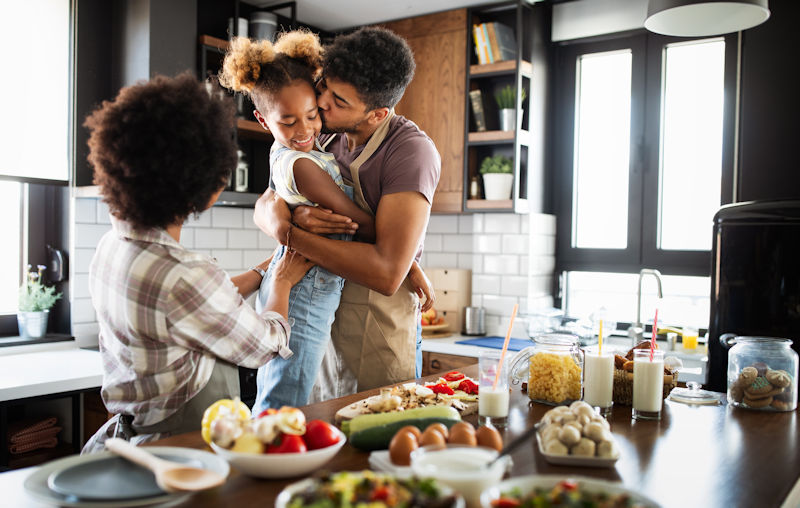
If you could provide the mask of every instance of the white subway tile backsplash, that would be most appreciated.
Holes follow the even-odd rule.
[[[552,274],[555,269],[555,256],[539,255],[531,255],[528,263],[529,273],[533,275]]]
[[[472,306],[481,307],[482,305],[482,295],[480,294],[473,293],[472,295],[471,304]]]
[[[462,234],[470,234],[474,232],[474,222],[475,214],[466,214],[458,216],[458,232]]]
[[[501,235],[497,234],[476,234],[473,238],[473,251],[477,253],[496,253],[498,254],[502,252],[502,248]]]
[[[191,214],[184,223],[184,227],[211,227],[211,211],[207,210],[195,216]]]
[[[72,299],[83,298],[90,298],[89,287],[89,278],[88,273],[77,273],[73,275],[71,283],[71,293]]]
[[[458,215],[432,215],[429,220],[427,231],[430,233],[447,233],[449,234],[458,232]]]
[[[90,298],[74,298],[71,303],[71,311],[72,323],[89,323],[96,322],[96,314]]]
[[[180,244],[188,250],[192,250],[195,246],[194,242],[196,230],[195,228],[182,228],[180,238]]]
[[[248,268],[260,264],[272,255],[273,251],[269,250],[244,250],[242,254],[243,254],[243,267]]]
[[[228,229],[228,242],[227,247],[230,249],[253,249],[258,247],[258,240],[259,232],[254,230],[240,229]]]
[[[501,279],[501,289],[498,293],[507,296],[516,296],[523,297],[528,294],[528,277],[517,275],[504,275]]]
[[[75,214],[74,218],[76,223],[96,223],[97,216],[96,211],[96,204],[98,200],[94,198],[81,198],[75,200]]]
[[[274,250],[278,246],[278,242],[274,239],[259,230],[257,233],[258,237],[258,249],[268,251]]]
[[[457,267],[458,259],[458,254],[452,253],[425,253],[425,268],[448,268]]]
[[[555,236],[532,234],[530,237],[530,255],[544,255],[553,256],[555,253]]]
[[[519,233],[520,216],[516,214],[504,214],[486,214],[484,220],[483,231],[486,233]]]
[[[527,254],[519,257],[519,275],[523,276],[527,276],[529,272],[529,263]]]
[[[110,214],[108,206],[106,203],[99,199],[97,201],[97,223],[102,224],[110,224]]]
[[[74,232],[74,244],[76,248],[96,248],[100,240],[111,228],[109,225],[87,224],[76,224]]]
[[[528,277],[528,289],[527,293],[531,299],[532,298],[549,295],[552,293],[552,276],[548,275],[535,275]]]
[[[424,241],[424,252],[442,252],[442,235],[438,234],[427,234]]]
[[[530,214],[530,225],[529,227],[531,232],[538,235],[556,235],[556,219],[555,215],[547,214]]]
[[[528,251],[530,241],[528,235],[518,234],[504,234],[502,237],[502,252],[505,254],[526,254]]]
[[[518,274],[519,266],[519,257],[515,255],[484,255],[483,273],[489,274],[510,275],[514,275]]]
[[[458,262],[457,267],[461,269],[468,269],[473,271],[473,274],[482,272],[483,270],[482,256],[478,254],[466,254],[458,253]]]
[[[194,246],[198,249],[222,249],[227,247],[227,231],[224,229],[202,228],[196,228],[194,232]]]
[[[218,266],[224,270],[229,271],[235,271],[229,274],[232,276],[237,275],[239,272],[243,271],[243,256],[241,250],[220,250],[214,249],[211,254],[217,261]]]
[[[461,234],[446,234],[442,236],[442,251],[446,252],[463,253],[467,253],[472,252],[473,246],[473,235]]]
[[[211,207],[211,226],[215,228],[242,228],[244,223],[243,216],[243,209],[238,208],[220,207]]]
[[[529,233],[529,228],[530,220],[529,215],[522,215],[520,218],[520,233],[526,235]]]
[[[500,282],[501,280],[499,276],[495,275],[486,275],[473,273],[472,280],[472,288],[475,293],[486,294],[500,294],[500,289],[501,287]]]
[[[72,265],[73,273],[88,273],[91,261],[95,253],[95,249],[87,248],[76,248],[73,253],[71,261]]]
[[[99,327],[98,323],[94,322],[95,323],[72,324],[72,334],[75,338],[76,345],[79,347],[90,347],[97,346],[98,341]]]
[[[510,316],[514,305],[518,303],[518,298],[511,296],[483,295],[483,306],[489,314],[505,316]]]

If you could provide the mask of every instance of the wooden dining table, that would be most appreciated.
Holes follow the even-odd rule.
[[[513,452],[512,477],[535,474],[593,478],[619,483],[648,497],[666,507],[731,507],[754,508],[786,506],[800,506],[796,485],[800,476],[800,434],[796,412],[761,412],[735,408],[728,405],[724,402],[716,406],[689,405],[665,400],[661,421],[631,420],[631,407],[615,406],[609,418],[612,432],[622,454],[613,468],[597,468],[551,465],[540,455],[535,439]],[[227,482],[221,487],[195,494],[178,506],[195,507],[244,506],[272,506],[281,489],[301,478],[270,480],[248,477],[232,468]],[[550,406],[531,402],[520,385],[512,385],[508,423],[503,432],[506,442],[538,422]],[[335,413],[341,408],[380,391],[376,389],[302,407],[307,419],[320,419],[333,422]],[[369,453],[357,450],[347,443],[325,467],[331,471],[357,471],[369,468]],[[198,431],[174,436],[154,442],[149,445],[208,449]],[[461,369],[468,376],[477,377],[477,364]],[[3,494],[6,499],[16,499],[17,487],[11,486],[15,492]],[[477,413],[463,418],[477,425]],[[10,488],[4,480],[0,474],[0,487]],[[425,381],[438,378],[430,375]]]

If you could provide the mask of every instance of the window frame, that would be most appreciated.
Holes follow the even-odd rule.
[[[621,33],[562,42],[556,46],[555,97],[556,108],[560,113],[555,119],[556,144],[554,157],[558,221],[556,264],[558,273],[570,271],[588,271],[636,273],[643,268],[654,268],[667,275],[710,276],[711,262],[710,251],[682,251],[657,249],[659,164],[664,50],[668,44],[713,38],[708,37],[692,38],[667,37],[639,30]],[[632,50],[631,89],[631,148],[628,186],[628,241],[626,249],[586,249],[572,246],[575,123],[577,84],[577,58],[582,54],[615,51],[627,48]],[[721,204],[733,202],[733,183],[735,144],[735,115],[739,58],[739,33],[724,35],[725,45]],[[713,227],[709,224],[709,235]]]

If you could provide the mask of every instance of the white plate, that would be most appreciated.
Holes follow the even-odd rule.
[[[619,455],[614,458],[607,458],[580,456],[545,454],[539,431],[536,434],[539,452],[544,456],[546,461],[551,464],[560,465],[606,468],[612,468],[619,459]]]
[[[627,488],[620,483],[577,476],[543,475],[530,475],[509,479],[485,490],[481,496],[481,507],[490,508],[493,500],[499,498],[501,494],[515,488],[519,489],[524,496],[534,489],[539,488],[550,491],[559,481],[570,480],[577,482],[580,489],[590,492],[604,492],[610,494],[628,493],[633,500],[650,508],[659,508],[659,504],[651,499]]]
[[[346,442],[346,437],[340,430],[336,429],[340,438],[337,443],[328,447],[300,453],[263,454],[236,452],[218,446],[212,442],[211,447],[218,455],[226,460],[235,468],[246,475],[263,478],[288,478],[308,475],[322,467],[334,457]]]
[[[389,454],[389,450],[375,450],[370,453],[369,462],[371,469],[378,471],[392,474],[398,478],[407,478],[414,475],[410,466],[399,466],[392,463]]]
[[[48,478],[52,474],[77,465],[111,457],[111,452],[104,451],[87,455],[74,455],[43,464],[29,475],[24,482],[24,488],[27,493],[38,500],[50,504],[61,506],[88,508],[119,508],[126,507],[147,506],[164,503],[175,504],[183,501],[193,494],[189,493],[177,493],[145,498],[115,501],[89,501],[57,493],[48,487]],[[227,477],[230,469],[228,463],[223,459],[203,450],[174,447],[148,447],[147,451],[167,455],[180,456],[201,462],[204,468],[214,471]]]
[[[306,479],[293,483],[285,487],[279,494],[275,502],[275,508],[286,508],[293,495],[296,493],[306,489],[314,484],[317,480],[313,478],[306,478]],[[456,495],[456,501],[452,508],[464,508],[465,506],[463,498],[459,495],[453,492],[453,490],[446,486],[438,483],[437,485],[442,496]],[[351,472],[351,474],[359,475],[362,473],[356,472]]]

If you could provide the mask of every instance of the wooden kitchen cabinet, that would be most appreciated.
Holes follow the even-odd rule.
[[[477,358],[464,356],[430,352],[422,352],[423,357],[422,376],[426,376],[439,373],[444,373],[452,370],[456,370],[477,363]]]
[[[416,63],[415,74],[402,99],[396,107],[396,112],[412,120],[432,138],[441,156],[441,174],[432,205],[432,212],[457,213],[462,212],[464,148],[463,128],[465,120],[465,89],[466,63],[464,56],[467,46],[467,9],[459,9],[405,19],[381,25],[406,39],[414,54]]]

